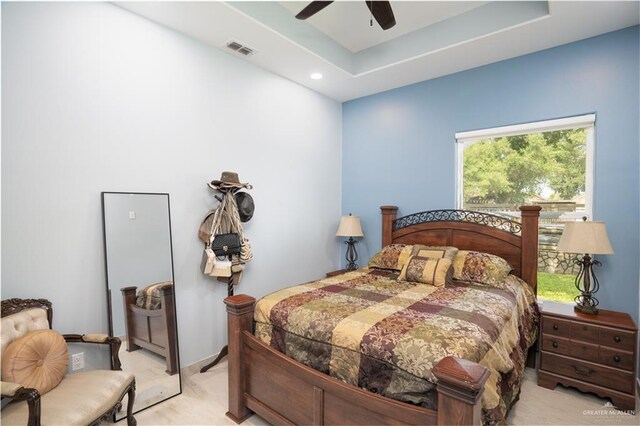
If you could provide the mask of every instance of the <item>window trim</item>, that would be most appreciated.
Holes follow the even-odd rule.
[[[595,187],[594,174],[595,164],[594,160],[595,146],[595,113],[577,116],[497,127],[455,133],[456,145],[456,166],[455,171],[456,175],[455,202],[457,209],[463,209],[463,153],[465,144],[471,144],[483,139],[493,138],[571,129],[584,128],[586,132],[585,196],[585,213],[589,219],[593,219],[594,185]]]

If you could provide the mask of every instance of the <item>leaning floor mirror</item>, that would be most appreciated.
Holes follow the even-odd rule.
[[[181,387],[175,302],[169,195],[162,193],[136,193],[102,192],[103,225],[110,335],[121,338],[122,344],[119,354],[123,370],[133,373],[136,379],[136,394],[134,404],[134,413],[181,393]],[[127,416],[123,410],[116,414],[116,421]],[[127,406],[128,401],[123,401],[123,407]]]

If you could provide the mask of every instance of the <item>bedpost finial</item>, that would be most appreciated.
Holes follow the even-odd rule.
[[[390,214],[394,214],[397,212],[398,208],[399,207],[391,205],[387,205],[385,206],[381,206],[380,208],[381,210],[383,215]]]
[[[227,307],[227,312],[231,314],[237,315],[241,315],[253,311],[256,300],[254,297],[244,294],[240,294],[225,298],[224,302]]]
[[[519,209],[522,213],[522,215],[526,216],[535,215],[533,216],[538,216],[540,211],[541,211],[542,207],[537,205],[523,205],[519,207]]]

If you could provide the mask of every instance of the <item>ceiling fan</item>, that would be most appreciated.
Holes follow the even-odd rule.
[[[386,30],[393,27],[396,23],[394,15],[389,1],[373,1],[367,0],[365,2],[371,13],[382,29]],[[332,3],[334,1],[313,1],[295,16],[297,19],[304,20],[314,15]]]

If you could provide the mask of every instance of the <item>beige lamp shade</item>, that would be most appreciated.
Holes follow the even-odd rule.
[[[352,237],[364,237],[360,222],[360,218],[357,216],[347,215],[349,216],[342,216],[340,222],[339,227],[335,236]]]
[[[614,254],[613,250],[611,246],[607,235],[605,223],[601,221],[579,221],[577,222],[567,222],[560,240],[557,246],[557,250],[562,252],[592,254]]]

